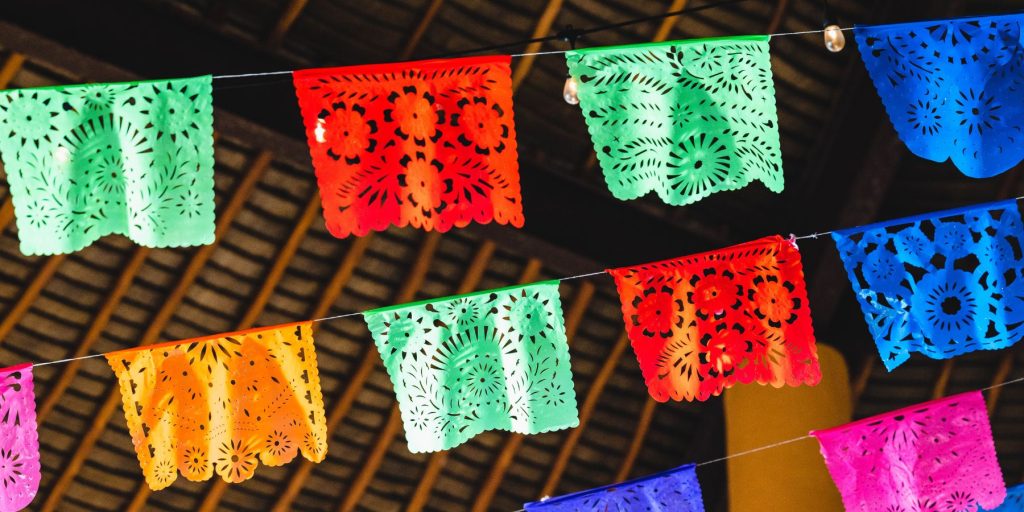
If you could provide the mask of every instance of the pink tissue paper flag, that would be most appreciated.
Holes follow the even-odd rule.
[[[0,512],[11,512],[21,510],[30,504],[36,495],[40,480],[39,452],[34,393],[31,364],[26,364],[0,369]]]
[[[996,455],[985,402],[979,390],[916,405],[827,430],[811,432],[818,440],[828,469],[841,494],[847,511],[975,511],[979,505],[989,510],[999,505],[1007,494]]]

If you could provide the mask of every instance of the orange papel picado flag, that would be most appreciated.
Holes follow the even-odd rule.
[[[273,466],[289,463],[300,451],[309,461],[320,462],[326,455],[326,423],[310,321],[181,341],[116,352],[107,355],[108,362],[118,378],[127,422],[146,481],[153,490],[163,489],[175,481],[179,472],[188,480],[203,481],[218,473],[226,482],[237,483],[251,478],[259,462]]]

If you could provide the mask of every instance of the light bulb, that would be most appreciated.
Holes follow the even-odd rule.
[[[325,123],[323,119],[318,119],[316,127],[314,129],[314,134],[315,138],[318,143],[325,143],[325,135],[326,131],[325,126],[324,128]]]
[[[575,105],[579,104],[578,89],[578,85],[574,78],[571,75],[566,78],[563,90],[563,98],[565,102],[571,105]]]
[[[825,46],[829,51],[834,53],[842,51],[845,46],[845,37],[841,28],[835,24],[829,24],[824,28],[823,35]]]

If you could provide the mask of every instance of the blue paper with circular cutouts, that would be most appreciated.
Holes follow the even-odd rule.
[[[1024,157],[1024,51],[1023,31],[1024,14],[1008,15],[856,27],[855,36],[862,58],[899,136],[915,155],[938,162],[950,160],[967,176],[981,178],[997,175],[1018,164]]]
[[[944,359],[981,349],[1001,349],[1012,345],[1024,335],[1024,228],[1015,199],[895,220],[836,232],[833,236],[885,367],[891,370],[907,360],[913,351],[935,359]]]

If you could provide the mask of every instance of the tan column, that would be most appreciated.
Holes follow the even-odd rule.
[[[832,347],[819,344],[818,349],[822,380],[817,386],[784,387],[779,389],[754,384],[737,386],[725,391],[726,448],[728,455],[806,435],[811,429],[820,429],[847,423],[851,420],[851,402],[848,370],[841,354]],[[814,438],[800,441],[727,460],[729,499],[731,512],[804,510],[826,512],[843,510],[840,497],[828,473]]]

